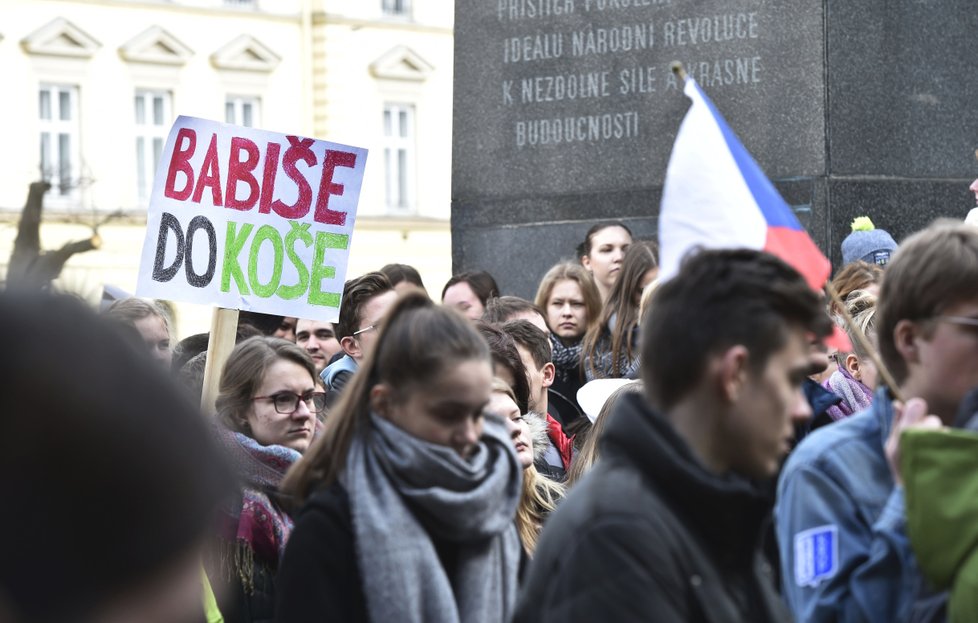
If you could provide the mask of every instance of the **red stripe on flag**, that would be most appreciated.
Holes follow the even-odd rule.
[[[828,259],[824,256],[805,231],[794,230],[782,227],[768,227],[764,249],[783,260],[801,273],[812,289],[821,292],[831,272],[831,265]],[[825,339],[825,344],[841,352],[847,353],[852,352],[852,346],[846,333],[836,325],[832,334]]]
[[[824,340],[825,344],[839,352],[844,353],[849,353],[853,352],[853,348],[848,336],[843,329],[836,325],[833,329],[833,333]]]
[[[782,227],[768,227],[765,244],[763,250],[769,252],[783,260],[797,270],[806,280],[812,289],[821,292],[831,272],[831,265],[829,261],[821,252],[806,232]]]

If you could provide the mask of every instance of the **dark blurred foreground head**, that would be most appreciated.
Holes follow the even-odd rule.
[[[227,489],[229,477],[212,446],[206,426],[198,412],[150,360],[80,302],[68,298],[0,296],[0,378],[4,379],[0,400],[0,493],[4,508],[0,520],[0,621],[180,621],[197,619],[202,612],[199,549],[218,501]]]

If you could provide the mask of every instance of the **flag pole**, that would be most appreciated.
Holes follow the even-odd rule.
[[[677,61],[673,61],[670,65],[671,71],[685,82],[687,75],[685,70],[681,62]],[[978,150],[976,150],[976,157],[978,157]]]
[[[881,377],[896,399],[902,402],[905,401],[892,375],[881,359],[876,348],[871,343],[852,317],[848,310],[846,305],[830,281],[825,284],[826,292],[840,312],[850,333],[855,337],[862,349],[869,357],[876,367]]]

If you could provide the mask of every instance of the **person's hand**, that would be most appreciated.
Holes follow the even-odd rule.
[[[927,403],[921,398],[911,398],[905,404],[898,402],[893,403],[894,414],[890,432],[885,444],[885,451],[891,472],[895,482],[902,487],[903,481],[900,471],[900,439],[903,431],[912,428],[940,429],[944,425],[938,416],[927,414]]]

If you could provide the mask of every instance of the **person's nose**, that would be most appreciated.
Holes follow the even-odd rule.
[[[520,433],[520,429],[516,422],[509,418],[506,418],[506,426],[511,436],[514,440],[518,437]]]
[[[807,423],[813,417],[813,412],[809,403],[800,387],[795,393],[795,403],[790,415],[792,425],[799,425]]]
[[[315,337],[310,337],[306,344],[306,350],[311,352],[315,352],[320,350],[320,345],[318,341]]]
[[[458,427],[455,434],[455,443],[458,450],[463,456],[467,455],[469,449],[473,447],[478,441],[478,426],[476,420],[472,418],[466,418],[465,422]]]
[[[572,312],[570,303],[566,303],[562,306],[561,311],[561,315],[566,317],[570,317],[572,316]]]
[[[298,402],[298,405],[291,415],[292,418],[297,419],[307,419],[312,417],[313,413],[306,402],[306,401],[300,399]]]

